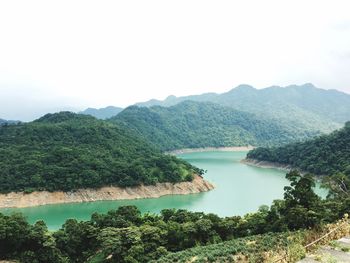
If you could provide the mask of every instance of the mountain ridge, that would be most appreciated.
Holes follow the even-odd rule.
[[[254,145],[252,146],[265,145],[276,145],[305,139],[320,134],[318,131],[308,131],[301,129],[295,129],[292,125],[282,124],[274,120],[259,117],[251,113],[240,111],[209,102],[185,101],[170,107],[155,106],[149,107],[139,107],[134,105],[127,108],[119,114],[108,121],[125,125],[164,151],[186,148],[219,147],[241,146]]]
[[[260,117],[273,119],[287,125],[293,125],[298,129],[302,129],[310,131],[318,131],[322,133],[328,133],[341,127],[345,122],[350,120],[350,94],[332,89],[328,90],[320,89],[309,83],[301,85],[291,85],[284,87],[276,86],[272,86],[262,89],[257,89],[247,84],[243,84],[223,93],[206,93],[198,95],[194,95],[178,97],[172,96],[171,99],[159,100],[152,100],[147,102],[134,104],[138,106],[159,106],[170,107],[187,100],[199,102],[210,102],[218,104],[238,110],[252,113]]]
[[[123,110],[123,108],[114,106],[106,106],[108,107],[100,108],[88,108],[83,111],[80,111],[79,114],[91,115],[99,119],[107,119],[112,117],[116,115]]]

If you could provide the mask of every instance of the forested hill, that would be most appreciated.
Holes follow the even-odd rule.
[[[263,161],[278,162],[276,163],[287,164],[305,171],[321,175],[332,175],[339,172],[347,174],[350,178],[350,122],[347,122],[343,128],[328,135],[324,135],[318,138],[300,143],[295,143],[280,147],[274,148],[257,148],[248,153],[247,158]]]
[[[90,115],[95,117],[99,119],[105,119],[110,118],[117,115],[117,114],[123,110],[123,109],[119,107],[109,106],[108,107],[96,109],[97,108],[87,108],[86,110],[79,112],[81,114]]]
[[[107,185],[129,186],[142,184],[153,184],[157,182],[175,182],[192,179],[193,171],[201,172],[186,162],[171,156],[164,155],[144,141],[125,128],[98,120],[93,117],[66,112],[54,114],[48,114],[34,122],[0,127],[0,192],[43,190],[72,190],[80,188],[95,188]]]
[[[326,90],[317,88],[311,84],[300,85],[302,86],[293,85],[286,87],[281,87],[275,86],[263,89],[256,89],[248,85],[241,85],[225,93],[220,94],[212,93],[182,97],[169,96],[165,101],[152,100],[144,103],[138,103],[137,106],[152,106],[157,105],[169,107],[186,100],[199,101],[207,101],[230,107],[239,110],[253,113],[259,116],[274,118],[281,122],[294,125],[296,127],[311,131],[316,131],[329,132],[342,126],[345,122],[350,120],[350,95],[336,90]]]
[[[213,147],[257,145],[276,145],[293,141],[304,139],[316,134],[302,129],[299,130],[291,125],[283,124],[270,120],[261,118],[249,113],[238,111],[231,108],[208,102],[200,102],[186,101],[171,107],[167,107],[155,106],[150,108],[133,106],[130,106],[109,121],[116,123],[121,123],[132,129],[164,151],[183,148]]]

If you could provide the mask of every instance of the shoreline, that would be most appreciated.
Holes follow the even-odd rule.
[[[294,170],[298,170],[302,175],[306,174],[307,172],[301,170],[290,165],[285,165],[280,163],[265,161],[261,161],[254,159],[244,159],[240,161],[240,162],[244,164],[261,168],[276,169],[281,170],[287,172],[289,172],[294,169]]]
[[[278,163],[275,162],[261,161],[254,159],[244,159],[240,161],[240,162],[247,165],[261,168],[276,169],[283,171],[284,171],[287,173],[291,171],[292,170],[296,170],[303,176],[310,173],[299,169],[290,165],[285,165]],[[321,184],[322,182],[322,177],[325,175],[319,175],[311,174],[317,183]]]
[[[294,168],[288,165],[284,165],[279,163],[266,161],[262,161],[254,159],[250,159],[246,158],[247,159],[242,159],[240,162],[244,164],[261,168],[270,168],[277,169],[289,172],[289,171],[293,169]]]
[[[72,192],[68,192],[58,191],[54,192],[42,191],[38,191],[28,194],[21,192],[13,192],[6,194],[0,194],[0,208],[19,208],[32,207],[53,204],[80,203],[87,202],[102,201],[125,200],[151,198],[156,198],[167,195],[179,195],[192,194],[210,191],[215,188],[215,186],[198,175],[195,175],[193,181],[189,182],[171,183],[158,183],[154,185],[147,186],[143,185],[131,187],[103,187],[99,189],[82,189]]]
[[[230,151],[234,152],[243,151],[249,151],[254,149],[257,147],[251,146],[234,146],[232,147],[211,147],[193,148],[186,148],[169,151],[164,152],[165,154],[169,154],[174,155],[188,153],[202,152],[213,151]]]

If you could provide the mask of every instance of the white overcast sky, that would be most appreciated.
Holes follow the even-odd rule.
[[[219,0],[173,0],[73,1],[27,1],[5,0],[0,2],[0,118],[29,120],[40,115],[44,112],[67,109],[81,109],[87,107],[124,106],[153,98],[162,99],[171,94],[179,96],[207,92],[224,92],[242,83],[250,84],[258,88],[276,85],[300,84],[310,82],[321,88],[334,88],[350,93],[350,1],[294,0],[223,1]]]

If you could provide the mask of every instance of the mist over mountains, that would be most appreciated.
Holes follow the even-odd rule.
[[[81,114],[90,115],[95,117],[99,119],[105,119],[110,118],[116,115],[123,110],[123,108],[112,106],[108,106],[108,107],[96,109],[97,108],[87,108],[86,110],[79,112]]]
[[[286,87],[274,86],[262,89],[257,89],[249,85],[240,85],[227,92],[219,94],[215,93],[206,93],[198,95],[184,96],[182,97],[170,96],[163,100],[150,100],[146,102],[137,103],[136,105],[149,107],[154,105],[169,107],[186,100],[199,101],[207,101],[234,108],[240,110],[260,114],[267,115],[271,117],[279,117],[284,112],[290,112],[290,110],[296,114],[303,114],[310,118],[316,118],[320,117],[329,119],[327,121],[342,123],[350,120],[350,95],[336,90],[326,90],[315,87],[312,83],[308,83],[303,85],[291,85]]]

